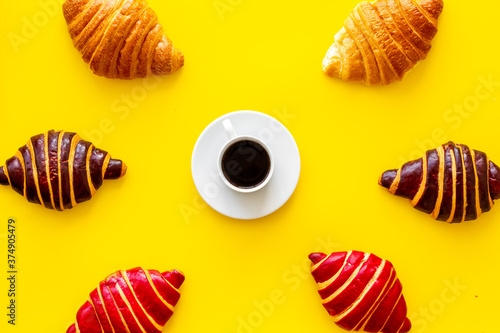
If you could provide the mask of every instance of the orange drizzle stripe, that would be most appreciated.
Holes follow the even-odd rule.
[[[479,193],[479,181],[477,171],[475,156],[475,151],[472,149],[470,149],[475,179],[475,197],[476,213],[478,218],[482,213],[482,210],[480,206]]]
[[[461,223],[465,220],[466,211],[467,205],[468,207],[467,196],[467,184],[466,182],[467,178],[467,173],[465,163],[464,155],[462,147],[460,144],[457,145],[460,151],[462,165],[463,173],[463,211]]]
[[[109,164],[111,158],[109,154],[110,153],[107,153],[105,159],[103,163],[102,170],[102,179],[104,179],[105,173]]]
[[[73,176],[74,166],[74,160],[76,149],[77,143],[81,140],[79,136],[75,134],[72,139],[70,149],[70,154],[68,160],[69,178],[70,188],[71,204],[73,208],[76,204],[74,189],[73,181],[74,175]]]
[[[24,176],[23,183],[23,195],[27,200],[26,187],[27,182],[26,175],[26,168],[24,158],[19,150],[18,150],[15,155],[19,160],[23,170],[23,178]],[[9,177],[7,168],[5,166],[4,170],[5,169],[6,174],[9,179],[9,183],[10,183],[10,179]]]
[[[445,152],[442,146],[441,146],[436,149],[436,150],[438,154],[439,161],[438,182],[438,195],[434,209],[430,216],[436,220],[439,215],[442,203],[444,188],[444,175],[445,169],[444,171],[445,163]]]
[[[394,194],[395,194],[399,186],[400,181],[401,177],[402,167],[398,169],[397,174],[394,180],[389,189],[389,193]]]
[[[49,160],[48,139],[49,133],[48,131],[44,133],[44,142],[45,158],[45,162],[46,174],[49,191],[52,208],[55,209],[54,194],[53,192],[51,179],[50,174]]]
[[[487,156],[487,177],[488,181],[487,182],[487,186],[488,190],[487,191],[490,204],[490,207],[492,207],[494,206],[494,202],[491,197],[490,188],[490,160]]]
[[[64,131],[59,131],[58,144],[57,162],[58,168],[58,178],[59,184],[58,182],[59,192],[59,200],[61,211],[65,210],[64,209],[64,204],[62,194],[62,188],[61,161],[61,154],[62,154],[61,150],[63,135],[64,135]]]
[[[46,207],[42,197],[41,195],[38,177],[38,172],[36,164],[36,162],[34,154],[34,150],[31,139],[30,139],[27,144],[30,154],[32,162],[33,177],[38,197],[40,202],[43,207]]]
[[[450,151],[450,155],[452,162],[452,207],[450,213],[450,215],[446,222],[448,222],[449,223],[453,221],[456,209],[457,191],[456,187],[457,181],[457,169],[456,162],[455,153],[454,149]]]
[[[91,144],[88,150],[87,156],[86,159],[86,167],[87,179],[89,186],[89,188],[91,193],[91,197],[95,195],[96,190],[93,184],[91,179],[90,168],[90,159],[92,155],[92,151],[94,146],[95,145]]]
[[[413,207],[414,206],[415,207],[417,205],[421,198],[425,189],[427,180],[427,155],[425,152],[422,158],[422,181],[421,181],[419,189],[414,198],[410,201]]]

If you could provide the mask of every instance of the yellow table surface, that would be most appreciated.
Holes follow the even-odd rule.
[[[7,187],[0,188],[0,332],[64,333],[92,289],[109,273],[138,266],[163,271],[176,268],[186,273],[181,299],[165,332],[271,333],[278,332],[340,332],[323,308],[309,270],[308,253],[318,251],[362,250],[392,261],[402,282],[414,332],[499,332],[498,315],[498,255],[500,251],[500,208],[495,208],[475,221],[454,225],[438,222],[412,208],[408,201],[391,195],[376,183],[380,174],[451,139],[487,153],[493,161],[500,161],[499,126],[500,69],[498,44],[500,1],[446,1],[430,55],[401,82],[385,87],[367,87],[328,77],[321,72],[322,59],[356,0],[295,2],[254,0],[148,1],[158,14],[167,34],[185,54],[185,66],[174,75],[156,80],[113,81],[93,75],[71,43],[59,0],[4,1],[0,17],[0,161],[5,161],[32,136],[53,128],[75,132],[128,164],[128,174],[119,181],[107,181],[92,200],[62,213],[29,203]],[[279,211],[258,220],[244,221],[227,218],[208,207],[198,195],[191,176],[191,152],[200,133],[213,119],[235,110],[257,110],[278,118],[292,132],[300,150],[302,166],[298,187],[291,198]],[[16,221],[16,326],[8,324],[7,224],[10,217]]]

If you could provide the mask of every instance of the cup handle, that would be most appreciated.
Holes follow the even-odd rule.
[[[238,136],[237,135],[234,129],[230,120],[229,119],[225,119],[223,122],[223,125],[227,135],[229,139],[230,140],[231,140]]]

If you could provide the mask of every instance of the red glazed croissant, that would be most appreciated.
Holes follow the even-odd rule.
[[[108,153],[95,147],[89,142],[83,140],[75,133],[52,130],[32,137],[25,146],[20,147],[14,156],[7,160],[5,165],[0,168],[0,185],[11,185],[12,189],[23,196],[30,202],[40,204],[47,208],[59,210],[69,209],[82,202],[89,200],[101,186],[104,179],[118,179],[126,173],[127,167],[121,160],[112,159]]]
[[[410,320],[406,317],[407,311],[405,300],[402,293],[402,286],[391,263],[372,254],[355,251],[335,252],[329,255],[321,253],[312,253],[309,257],[312,262],[311,271],[318,286],[323,305],[338,326],[349,331],[358,331],[391,333],[408,332],[411,327]]]
[[[448,222],[459,222],[476,219],[484,212],[488,212],[494,204],[493,200],[500,198],[500,169],[482,152],[470,149],[466,145],[449,142],[439,147],[426,152],[422,158],[405,163],[399,170],[389,170],[383,173],[379,180],[380,185],[389,189],[390,193],[409,199],[415,208],[428,214],[435,219]]]
[[[63,6],[63,11],[74,46],[81,52],[84,61],[89,64],[91,69],[95,74],[109,78],[128,79],[141,78],[153,75],[164,75],[173,73],[184,64],[184,56],[166,36],[156,14],[144,0],[67,0]]]
[[[364,1],[358,4],[345,21],[344,26],[335,37],[335,41],[328,51],[323,61],[323,70],[327,75],[338,77],[346,81],[359,82],[369,85],[383,85],[402,80],[408,72],[420,61],[426,58],[431,48],[431,42],[437,31],[437,20],[443,9],[443,0],[379,0],[372,2]]]
[[[120,332],[137,333],[160,333],[171,316],[180,296],[179,289],[184,280],[184,275],[177,270],[161,273],[155,270],[146,270],[142,268],[134,268],[134,269],[118,271],[110,275],[100,282],[97,288],[92,291],[89,298],[79,310],[76,317],[76,322],[68,328],[67,333],[116,333]]]

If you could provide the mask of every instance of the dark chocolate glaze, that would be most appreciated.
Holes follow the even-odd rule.
[[[46,169],[46,161],[45,161],[47,153],[45,149],[44,139],[45,135],[41,134],[31,138],[31,142],[33,146],[34,153],[37,171],[38,181],[40,189],[40,194],[42,198],[45,207],[49,208],[53,208],[51,202],[51,197],[49,189],[48,179]]]
[[[78,142],[75,148],[75,151],[73,167],[73,186],[75,195],[75,199],[78,203],[83,202],[89,200],[92,196],[89,184],[87,178],[86,160],[88,151],[92,143],[82,140]]]
[[[69,159],[71,147],[71,142],[73,138],[76,134],[72,133],[65,132],[62,138],[60,150],[60,159],[59,163],[60,165],[61,187],[61,193],[63,205],[64,209],[68,209],[72,208],[71,197],[70,181],[69,170]]]
[[[30,152],[27,145],[25,145],[19,149],[23,157],[24,161],[25,168],[26,174],[25,173],[26,181],[25,192],[27,200],[32,203],[41,204],[38,195],[33,174],[33,167],[34,161],[32,161]],[[10,164],[7,165],[10,174],[11,172]]]
[[[58,141],[59,135],[52,130],[50,130],[48,138],[48,146],[49,168],[49,178],[48,182],[50,183],[53,193],[54,208],[61,211],[60,204],[59,190],[58,163],[58,158],[57,154],[58,150]]]
[[[468,147],[464,145],[459,145],[462,147],[464,163],[464,167],[466,172],[466,204],[465,220],[473,220],[477,218],[477,214],[475,202],[476,198],[476,194],[475,187],[476,186],[474,168],[472,157],[470,151]]]
[[[107,154],[107,152],[101,150],[93,147],[93,151],[90,160],[90,168],[91,180],[96,190],[100,188],[103,182],[102,172],[102,168],[104,161],[105,157]]]
[[[397,175],[397,169],[391,169],[393,170],[388,170],[382,174],[382,175],[379,181],[379,185],[380,185],[388,189],[390,188],[395,179]]]
[[[439,214],[437,220],[443,221],[447,221],[451,213],[453,200],[453,184],[452,159],[451,155],[454,153],[453,146],[447,145],[445,149],[445,159],[443,181],[443,196]]]
[[[4,166],[0,167],[0,185],[9,185],[9,180],[5,173]]]
[[[104,175],[104,179],[117,179],[121,177],[122,171],[124,166],[121,160],[117,160],[111,159],[109,162],[108,166]]]
[[[9,177],[11,178],[12,188],[18,193],[22,195],[23,195],[24,181],[24,175],[23,171],[22,166],[18,158],[13,157],[8,160],[7,159],[6,166],[7,170],[10,170]],[[5,183],[5,186],[9,184],[7,179],[7,183]]]
[[[500,169],[496,164],[491,161],[489,163],[490,174],[489,178],[490,184],[490,194],[492,199],[495,200],[500,199]]]
[[[436,150],[430,150],[426,152],[427,156],[427,179],[424,191],[421,198],[415,206],[415,208],[428,214],[432,213],[434,209],[438,195],[438,190],[439,186],[438,182],[439,164],[439,156]]]
[[[455,155],[456,167],[457,171],[456,176],[456,207],[454,216],[451,222],[454,223],[458,223],[462,222],[465,207],[464,194],[464,178],[463,180],[464,173],[464,169],[462,161],[462,154],[460,149],[455,145],[453,150]]]
[[[418,191],[418,185],[422,180],[422,159],[412,161],[405,163],[402,167],[399,185],[395,194],[395,195],[404,197],[412,200]]]
[[[437,149],[426,151],[427,165],[427,174],[425,187],[419,200],[415,204],[415,209],[431,214],[437,206],[439,210],[436,219],[442,221],[450,221],[454,223],[475,219],[482,213],[492,209],[492,200],[500,199],[500,168],[490,161],[484,152],[472,150],[465,145],[448,142],[442,146],[445,160],[441,161]],[[412,200],[418,192],[422,182],[423,166],[423,158],[403,164],[400,173],[400,179],[398,184],[394,183],[398,170],[388,170],[381,176],[379,184],[389,189],[395,187],[395,194]],[[439,205],[440,175],[443,181],[442,199]],[[441,176],[439,167],[440,162],[445,164]],[[455,161],[455,170],[453,169],[453,156]],[[456,181],[454,188],[454,176]]]
[[[82,140],[74,133],[51,130],[45,133],[33,136],[28,144],[18,149],[22,159],[14,156],[7,160],[6,165],[0,168],[0,185],[11,185],[14,190],[20,194],[25,196],[29,202],[42,204],[47,208],[60,210],[72,208],[74,204],[86,201],[91,199],[95,190],[99,189],[104,179],[118,179],[126,173],[126,166],[119,160],[110,159],[108,153],[93,146],[90,142]],[[108,168],[103,172],[104,162],[109,159]],[[69,165],[70,157],[73,157],[73,164]],[[74,176],[70,179],[70,170]],[[73,192],[74,201],[71,200]]]
[[[480,207],[482,212],[487,212],[491,209],[490,202],[489,186],[487,157],[485,153],[478,151],[474,150],[475,154],[475,162],[477,175],[478,179],[478,183],[477,187],[478,191]]]

